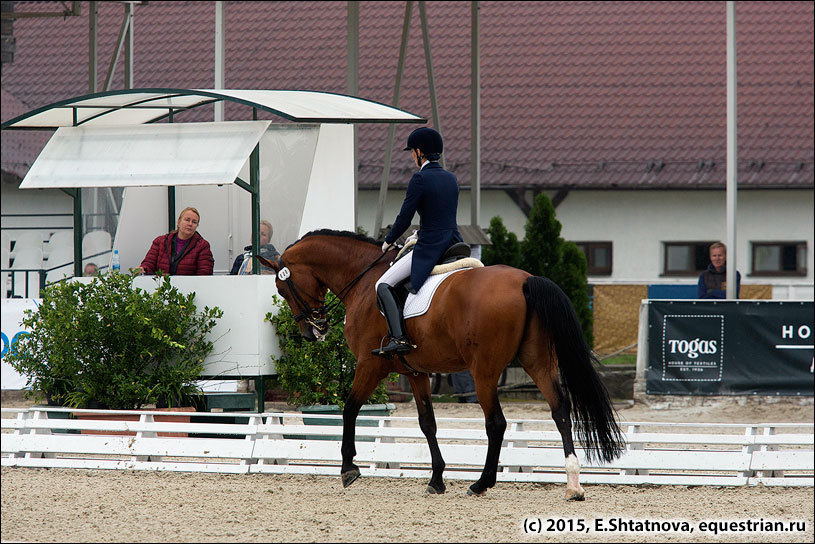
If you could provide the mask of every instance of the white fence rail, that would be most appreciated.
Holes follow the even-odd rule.
[[[2,409],[17,416],[2,418],[2,466],[146,470],[235,473],[286,473],[340,475],[340,427],[324,424],[341,416],[320,415],[321,425],[304,425],[302,413],[208,413],[132,411],[102,412],[108,414],[138,414],[138,421],[64,419],[69,413],[101,412],[40,407],[24,410]],[[719,424],[638,422],[624,424],[627,451],[610,464],[587,463],[581,449],[581,483],[697,485],[757,485],[814,486],[813,423]],[[357,428],[356,461],[365,476],[430,478],[430,455],[426,442],[415,418],[360,416]],[[560,436],[551,420],[509,420],[500,458],[498,481],[565,483],[563,451]],[[445,478],[474,481],[479,477],[486,454],[486,436],[481,419],[438,418],[438,437],[447,468]],[[154,421],[156,415],[176,417],[206,416],[208,422]],[[371,427],[358,425],[362,420],[377,421]]]

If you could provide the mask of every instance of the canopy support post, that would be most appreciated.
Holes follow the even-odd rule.
[[[74,249],[74,277],[80,277],[83,275],[82,264],[82,239],[83,235],[82,218],[82,207],[81,188],[70,189],[62,188],[62,191],[73,199],[73,227]]]
[[[258,143],[253,150],[250,156],[250,185],[252,189],[251,194],[252,247],[252,251],[255,256],[260,254],[260,185],[260,159],[259,154],[260,144]],[[252,271],[253,275],[259,275],[261,267],[256,259],[252,267]],[[257,121],[257,108],[253,108],[253,120]]]

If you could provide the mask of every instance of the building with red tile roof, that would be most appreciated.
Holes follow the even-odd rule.
[[[557,209],[567,239],[586,242],[628,234],[614,241],[614,264],[637,260],[642,250],[655,254],[654,265],[613,270],[609,277],[622,281],[664,276],[665,243],[679,240],[705,242],[723,238],[726,138],[726,15],[724,2],[480,2],[482,227],[499,214],[511,229],[523,235],[524,209],[536,191],[569,195]],[[753,264],[751,244],[760,239],[804,243],[803,274],[793,279],[812,286],[813,102],[813,2],[737,2],[738,112],[740,215],[763,216],[762,226],[747,226],[738,268],[749,272]],[[233,89],[304,89],[346,93],[346,2],[225,2],[225,87]],[[14,20],[14,62],[2,65],[3,122],[22,108],[32,109],[88,92],[88,2],[83,2],[82,17]],[[157,1],[136,5],[134,21],[134,87],[213,88],[215,2]],[[470,2],[428,2],[429,34],[446,163],[466,189],[470,184]],[[405,2],[359,2],[359,96],[384,103],[392,103]],[[386,152],[387,126],[362,124],[359,129],[358,175],[361,200],[360,223],[370,230]],[[399,108],[433,119],[418,9],[414,6]],[[104,80],[122,21],[123,2],[100,2],[98,7],[99,81]],[[400,151],[412,125],[397,125],[385,223],[393,219],[412,168]],[[3,134],[3,171],[21,179],[33,159],[29,146],[8,143],[24,133]],[[16,2],[15,11],[53,11],[58,2]],[[643,247],[633,241],[664,222],[673,224]],[[212,120],[212,107],[186,113],[186,121]],[[469,223],[468,194],[463,190],[459,222]],[[111,88],[122,88],[124,59],[119,59]],[[235,119],[246,112],[227,106],[225,119]],[[782,218],[765,216],[783,206]],[[597,216],[608,218],[611,224],[597,225]],[[705,219],[687,217],[695,208]],[[673,203],[670,213],[658,206]]]

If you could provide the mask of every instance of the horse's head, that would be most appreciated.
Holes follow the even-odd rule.
[[[275,270],[277,291],[287,302],[303,337],[307,340],[312,341],[323,340],[330,326],[327,317],[327,310],[325,304],[326,286],[321,284],[306,266],[300,265],[293,258],[291,263],[281,255],[276,261],[257,256],[258,260],[264,265]]]

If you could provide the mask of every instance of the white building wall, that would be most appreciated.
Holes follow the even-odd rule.
[[[592,276],[589,283],[696,283],[696,277],[663,277],[664,242],[694,242],[712,240],[726,241],[726,191],[643,191],[571,191],[556,209],[556,215],[562,226],[561,236],[572,241],[613,241],[613,268],[611,276]],[[736,261],[744,283],[774,284],[779,298],[812,298],[814,241],[813,228],[814,191],[810,190],[745,190],[738,193]],[[768,277],[751,275],[751,241],[807,241],[807,277]],[[527,218],[503,190],[483,190],[482,195],[481,225],[486,229],[491,218],[500,214],[506,227],[523,240]],[[379,191],[365,190],[359,193],[359,222],[372,236]],[[406,192],[393,190],[388,193],[383,221],[385,225],[394,222]],[[469,191],[461,191],[457,218],[460,224],[470,224],[470,204]]]
[[[556,209],[557,217],[563,226],[562,237],[575,241],[613,241],[613,272],[611,276],[591,276],[590,283],[695,283],[695,277],[661,277],[664,258],[664,241],[686,241],[727,240],[725,191],[644,191],[571,191]],[[744,283],[774,284],[774,298],[812,298],[815,249],[813,226],[815,222],[815,192],[811,190],[742,190],[738,195],[737,240],[737,265]],[[788,242],[807,241],[807,277],[771,277],[751,275],[751,242],[760,241]],[[21,190],[3,184],[2,209],[4,215],[12,213],[72,213],[72,200],[61,191]],[[491,218],[499,214],[508,229],[523,240],[526,217],[503,190],[483,190],[482,195],[481,226],[487,227]],[[372,236],[378,198],[378,190],[360,190],[358,194],[358,223]],[[383,223],[387,225],[395,220],[404,197],[404,190],[390,190],[387,197]],[[218,239],[216,224],[223,220],[215,210],[208,210],[200,228],[208,239]],[[460,195],[458,218],[460,224],[470,224],[470,191],[463,190]],[[327,228],[349,213],[350,203],[346,203],[334,213],[323,214]],[[229,200],[240,216],[248,211],[242,200],[249,199],[243,194],[234,194]],[[165,201],[153,203],[161,210],[155,228],[165,228]],[[219,269],[226,269],[232,260],[224,254]],[[239,235],[233,243],[238,247],[245,243],[247,236]],[[275,225],[275,235],[283,231],[282,225]],[[277,240],[281,251],[286,245],[283,240]],[[176,205],[187,205],[186,199],[180,199]],[[10,225],[4,216],[3,227]],[[228,233],[221,238],[228,241]]]
[[[613,241],[613,271],[610,277],[596,278],[600,280],[643,282],[671,282],[675,279],[661,276],[664,258],[664,242],[721,240],[727,242],[725,191],[572,191],[557,209],[557,218],[563,224],[562,237],[576,241]],[[744,283],[778,283],[800,285],[813,284],[813,190],[755,191],[744,190],[738,193],[736,262]],[[807,241],[807,277],[770,278],[751,275],[752,241]]]

